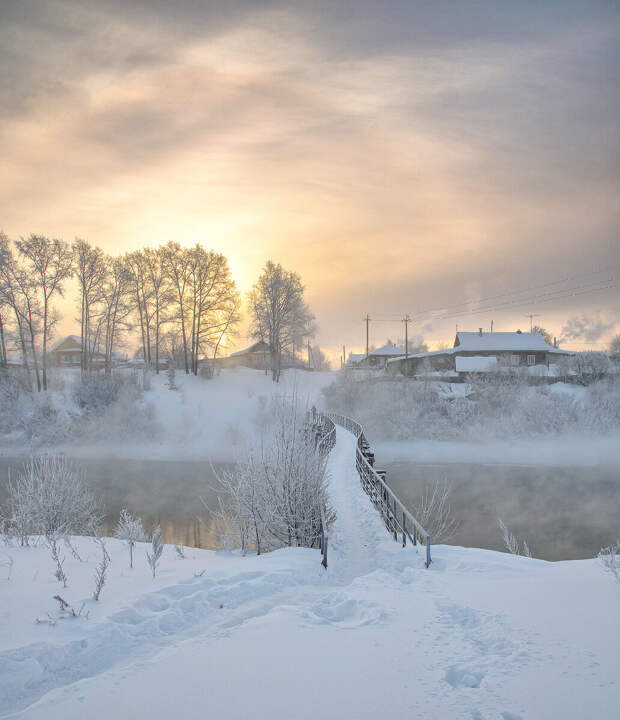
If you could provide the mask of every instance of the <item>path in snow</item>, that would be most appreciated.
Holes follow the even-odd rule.
[[[331,553],[333,558],[328,551],[328,562],[332,568],[331,577],[338,582],[347,583],[356,577],[376,568],[375,555],[376,528],[373,520],[379,520],[368,516],[367,508],[359,505],[371,506],[362,489],[355,465],[356,439],[352,434],[337,426],[337,442],[330,455],[328,469],[330,477],[329,494],[331,504],[336,513],[336,520],[330,534]]]

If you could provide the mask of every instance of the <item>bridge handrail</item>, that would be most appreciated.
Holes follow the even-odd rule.
[[[357,438],[356,451],[356,467],[363,488],[375,506],[380,512],[389,531],[393,533],[395,541],[398,533],[402,534],[403,547],[406,543],[406,537],[416,546],[418,538],[426,545],[426,566],[430,566],[431,558],[430,550],[431,542],[430,535],[422,525],[410,512],[369,462],[362,449],[364,445],[368,446],[362,425],[351,418],[337,413],[323,413],[322,416],[352,433]],[[335,426],[334,428],[334,445],[335,443]]]

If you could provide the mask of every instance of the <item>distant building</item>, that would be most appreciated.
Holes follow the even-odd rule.
[[[453,348],[415,354],[406,359],[402,357],[388,360],[388,371],[392,374],[418,375],[434,372],[450,372],[458,374],[491,372],[501,368],[524,368],[547,367],[562,357],[573,356],[573,352],[562,350],[547,343],[540,333],[506,332],[483,332],[480,328],[478,332],[457,332]]]
[[[244,349],[230,354],[228,357],[220,359],[220,363],[225,367],[237,367],[242,366],[257,369],[265,369],[270,367],[270,347],[265,341],[259,341]]]
[[[54,363],[59,366],[64,367],[80,367],[82,349],[80,337],[75,335],[69,335],[55,345],[50,354]],[[105,354],[95,351],[91,354],[93,367],[102,367],[105,363]]]
[[[387,344],[368,353],[368,358],[365,354],[356,356],[360,358],[356,363],[356,367],[371,368],[385,368],[388,361],[397,358],[405,357],[405,351],[389,342]]]

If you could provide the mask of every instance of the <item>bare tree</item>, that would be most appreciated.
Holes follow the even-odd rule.
[[[523,540],[522,547],[522,551],[520,548],[519,541],[515,535],[509,530],[501,518],[498,518],[498,523],[503,539],[504,545],[507,551],[512,554],[531,558],[532,556],[530,549],[527,542]]]
[[[553,338],[551,333],[542,326],[534,325],[532,328],[532,333],[539,333],[547,344],[553,345]]]
[[[185,369],[186,374],[190,373],[189,353],[187,327],[187,308],[194,258],[177,243],[170,241],[162,250],[164,264],[167,274],[170,279],[175,297],[174,316],[180,325]]]
[[[609,356],[616,359],[620,359],[620,333],[610,340],[609,349]]]
[[[128,327],[128,317],[131,311],[130,295],[132,278],[129,270],[123,258],[106,257],[106,273],[102,292],[103,310],[102,315],[104,342],[105,368],[106,375],[111,373],[113,354],[118,343],[121,332]]]
[[[106,274],[106,265],[104,253],[100,248],[91,245],[83,240],[76,238],[72,246],[74,258],[75,270],[80,288],[80,323],[81,355],[80,366],[82,372],[91,370],[93,356],[99,345],[101,324],[96,322],[96,316],[102,313],[96,311],[103,298],[103,284]]]
[[[276,383],[280,380],[283,354],[288,353],[294,354],[294,348],[302,345],[305,339],[314,334],[313,322],[314,318],[303,298],[304,288],[298,273],[284,270],[281,265],[268,261],[260,277],[247,296],[251,314],[251,330],[254,337],[268,343],[270,347],[272,378]]]
[[[171,282],[166,272],[163,248],[155,250],[147,248],[143,251],[146,282],[151,309],[148,326],[149,332],[149,341],[151,326],[154,337],[155,361],[155,373],[159,374],[160,343],[163,325],[169,320],[168,313],[170,305],[173,299]]]
[[[430,487],[426,487],[420,498],[414,503],[413,514],[425,528],[435,543],[445,542],[451,538],[458,527],[458,521],[453,517],[449,501],[451,490],[449,483],[444,479],[443,483],[438,480]]]
[[[192,319],[191,342],[191,370],[197,376],[199,358],[203,348],[216,348],[221,343],[224,333],[233,331],[239,320],[238,310],[239,300],[234,282],[231,278],[227,260],[223,255],[208,251],[198,245],[189,252],[193,258],[191,264],[191,315]]]
[[[39,295],[42,321],[42,382],[43,390],[47,390],[47,348],[52,328],[56,319],[52,304],[53,297],[57,294],[63,296],[63,282],[73,274],[72,253],[67,243],[58,239],[50,239],[44,236],[32,234],[26,239],[20,239],[15,243],[19,252],[26,260],[30,276],[37,295]]]
[[[37,299],[35,285],[26,270],[13,253],[6,236],[2,235],[0,239],[2,243],[2,261],[0,265],[0,294],[4,303],[13,310],[17,328],[20,348],[29,386],[31,387],[29,352],[32,357],[37,385],[37,390],[41,391],[41,379],[38,362],[38,351],[40,328],[40,306]]]
[[[0,232],[0,367],[6,367],[8,363],[5,334],[5,319],[4,314],[5,308],[9,308],[9,303],[5,294],[3,276],[4,278],[4,268],[8,264],[9,260],[8,239],[4,233]]]

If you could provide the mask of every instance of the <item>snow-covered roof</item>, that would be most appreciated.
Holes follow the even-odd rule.
[[[347,363],[355,363],[359,362],[364,359],[366,357],[365,353],[359,353],[361,354],[353,353],[349,353],[348,359]]]
[[[405,356],[405,351],[391,343],[390,343],[369,353],[369,355],[374,356]]]
[[[427,351],[408,355],[408,359],[415,358],[421,358],[432,357],[438,355],[453,355],[460,348],[449,348],[445,349],[431,351]],[[403,352],[403,356],[399,357],[392,358],[387,361],[388,363],[403,362],[406,358]]]
[[[503,351],[562,352],[547,343],[540,333],[496,332],[458,332],[456,336],[455,347],[462,351]]]
[[[269,352],[269,345],[263,341],[258,341],[247,348],[231,353],[230,356],[231,357],[246,355],[253,352]]]
[[[81,348],[81,340],[80,336],[74,335],[72,334],[65,337],[61,340],[53,347],[52,351],[56,351],[58,349],[63,345],[69,341],[71,341],[75,344]],[[69,347],[65,349],[70,349]]]

